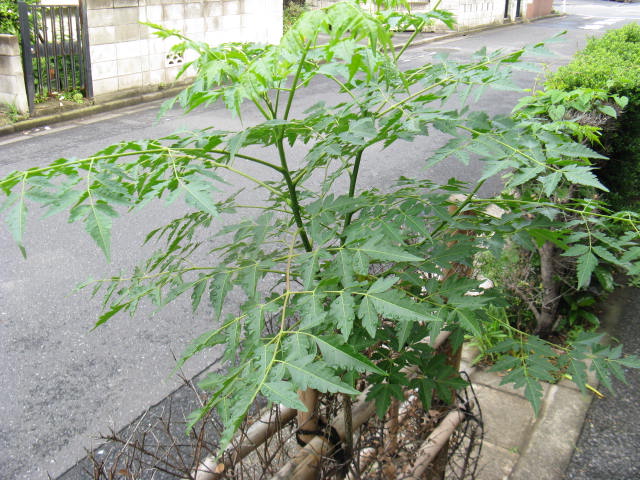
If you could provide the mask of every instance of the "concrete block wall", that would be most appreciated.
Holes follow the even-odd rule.
[[[192,39],[215,45],[225,42],[253,41],[263,43],[277,43],[282,35],[282,0],[86,0],[94,94],[97,99],[115,96],[122,92],[129,92],[133,89],[143,91],[171,84],[182,65],[192,59],[193,52],[187,53],[185,59],[173,54],[169,49],[179,40],[173,39],[161,39],[154,35],[152,29],[139,22],[148,22],[179,31]]]
[[[20,50],[17,37],[12,35],[0,34],[0,103],[12,105],[21,113],[28,113],[28,104],[25,86]]]
[[[456,30],[466,30],[472,28],[488,25],[503,23],[505,21],[512,21],[516,20],[517,6],[517,0],[443,0],[440,4],[439,8],[443,10],[447,10],[453,13],[456,18]],[[520,13],[520,18],[532,19],[551,14],[553,4],[553,0],[521,0]],[[505,6],[508,1],[507,15],[505,19]]]
[[[443,0],[440,5],[439,9],[451,11],[455,17],[457,30],[465,30],[476,27],[500,23],[503,23],[505,10],[505,0]]]

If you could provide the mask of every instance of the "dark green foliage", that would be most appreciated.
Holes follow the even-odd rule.
[[[18,0],[0,0],[0,34],[20,35],[19,27]],[[38,0],[23,0],[28,4],[36,3]]]
[[[577,53],[575,58],[569,65],[562,67],[548,79],[547,86],[565,91],[580,88],[601,89],[611,94],[628,97],[629,104],[613,127],[607,129],[603,137],[601,151],[611,159],[600,164],[599,177],[611,192],[607,197],[615,209],[633,209],[637,211],[640,207],[640,25],[632,23],[619,29],[610,31],[601,38],[590,40],[584,50]]]
[[[19,24],[17,0],[0,0],[0,34],[6,34],[17,35],[19,31]]]

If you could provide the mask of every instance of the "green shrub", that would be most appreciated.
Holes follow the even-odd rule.
[[[291,27],[298,19],[307,9],[304,0],[300,0],[296,1],[292,0],[284,1],[283,22],[283,31],[287,32]]]
[[[0,0],[0,34],[4,34],[19,35],[19,25],[18,4],[18,0]],[[36,2],[36,0],[24,0],[26,3],[31,4]]]
[[[601,38],[590,40],[584,50],[578,52],[571,63],[561,68],[546,81],[547,88],[566,90],[581,88],[603,89],[612,94],[623,95],[629,98],[629,105],[621,116],[613,129],[604,134],[601,151],[611,159],[602,164],[598,175],[603,183],[611,190],[608,199],[615,209],[640,209],[640,118],[640,25],[632,23],[619,29],[610,31]]]
[[[19,29],[18,18],[17,0],[0,0],[0,34],[9,34],[16,35]]]

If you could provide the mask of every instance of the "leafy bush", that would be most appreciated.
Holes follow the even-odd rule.
[[[287,32],[291,27],[306,10],[305,3],[304,1],[298,2],[294,1],[290,1],[284,3],[283,20],[283,31]]]
[[[444,401],[464,381],[424,339],[449,331],[454,351],[467,333],[482,336],[485,306],[504,303],[492,292],[469,297],[481,282],[461,273],[470,270],[477,252],[488,249],[498,256],[509,237],[530,245],[551,239],[577,262],[577,286],[585,288],[601,259],[619,263],[633,273],[639,271],[636,222],[626,217],[606,217],[623,225],[624,237],[607,242],[593,234],[571,236],[564,228],[564,212],[576,216],[572,223],[586,233],[604,221],[598,206],[588,201],[560,202],[551,194],[569,184],[600,187],[589,160],[600,155],[562,134],[545,131],[537,121],[469,111],[464,105],[487,87],[514,89],[509,77],[524,51],[478,51],[468,64],[448,60],[404,70],[399,61],[409,43],[399,50],[393,49],[391,28],[418,31],[433,18],[451,24],[451,15],[440,11],[413,15],[385,10],[370,13],[355,2],[341,2],[320,11],[306,12],[277,45],[231,44],[213,47],[161,29],[162,37],[177,35],[183,40],[174,51],[196,50],[197,79],[177,99],[187,112],[218,101],[236,117],[242,117],[244,103],[250,103],[263,118],[234,131],[211,127],[162,138],[114,145],[87,159],[61,159],[48,166],[11,174],[0,181],[8,226],[24,255],[22,241],[29,205],[39,203],[52,213],[68,209],[71,221],[81,222],[108,258],[112,223],[122,214],[156,201],[184,199],[188,213],[149,233],[146,241],[158,241],[161,248],[128,276],[114,276],[96,287],[105,289],[105,311],[96,324],[100,325],[121,312],[133,314],[144,299],[162,306],[181,295],[190,294],[193,308],[208,302],[216,322],[185,351],[181,363],[204,350],[222,344],[226,370],[208,376],[201,385],[211,392],[207,404],[191,416],[192,424],[215,408],[224,423],[222,448],[229,442],[259,395],[312,415],[318,404],[302,402],[305,392],[356,395],[360,378],[370,386],[368,396],[381,417],[406,386],[416,389],[426,409],[437,392]],[[617,350],[599,349],[596,336],[580,336],[573,347],[557,352],[542,340],[518,338],[517,349],[508,338],[494,347],[498,352],[509,352],[507,380],[522,388],[536,409],[543,391],[538,382],[565,368],[582,388],[586,387],[584,358],[590,358],[605,382],[623,366],[640,366],[636,357],[621,357]],[[455,157],[467,163],[472,155],[485,166],[481,179],[471,187],[453,179],[440,186],[414,172],[378,189],[358,186],[375,153],[397,143],[426,137],[436,129],[450,138],[426,163],[430,166]],[[482,198],[476,194],[487,179],[501,174],[510,190],[529,182],[538,186],[539,196]],[[300,92],[312,82],[338,94],[303,110]],[[238,311],[225,313],[226,300],[234,287],[245,293]],[[221,223],[222,246],[206,242],[217,222]],[[247,183],[263,193],[258,204],[244,191]],[[509,213],[495,217],[484,212],[494,202]],[[409,366],[419,373],[413,379],[406,373]],[[535,55],[541,45],[525,49]],[[462,109],[446,109],[454,103]]]
[[[602,89],[611,94],[628,97],[629,105],[621,116],[613,129],[608,130],[603,138],[602,152],[611,159],[600,164],[599,177],[611,192],[607,198],[616,209],[640,209],[640,26],[634,22],[619,29],[610,31],[600,38],[590,40],[584,50],[577,53],[575,59],[568,65],[561,68],[547,80],[547,87],[566,91],[578,88]]]
[[[0,0],[0,34],[4,34],[19,35],[20,31],[19,25],[18,4],[18,0]],[[37,0],[23,0],[28,4],[32,4],[37,2]]]
[[[6,34],[17,35],[19,31],[19,22],[17,0],[0,0],[0,34]]]

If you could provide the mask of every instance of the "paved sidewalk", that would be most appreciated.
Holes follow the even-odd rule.
[[[530,404],[521,390],[515,390],[509,385],[500,386],[500,374],[469,366],[469,362],[474,358],[476,352],[464,347],[462,369],[469,374],[478,397],[483,416],[485,435],[480,460],[478,480],[561,480],[572,455],[591,399],[590,395],[583,395],[573,383],[564,380],[556,385],[545,384],[541,409],[537,419]],[[592,377],[589,383],[594,384]]]
[[[605,398],[595,400],[592,394],[583,395],[572,381],[564,380],[555,385],[545,384],[541,412],[537,418],[522,391],[500,385],[501,378],[499,374],[468,366],[476,353],[465,347],[462,368],[469,374],[479,398],[484,420],[485,436],[481,454],[478,480],[628,480],[640,478],[640,404],[637,400],[640,384],[640,371],[624,368],[628,384],[613,380],[617,394],[613,395],[607,389],[601,389]],[[617,289],[603,301],[601,318],[603,329],[610,337],[624,344],[624,351],[628,354],[640,355],[640,289],[627,287]],[[589,372],[588,383],[594,387],[598,385],[593,372]]]

